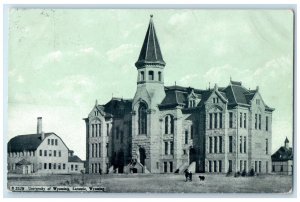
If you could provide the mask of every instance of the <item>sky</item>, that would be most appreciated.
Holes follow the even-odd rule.
[[[8,88],[8,140],[16,135],[36,133],[37,117],[43,116],[43,132],[54,132],[60,136],[68,146],[81,158],[85,160],[85,124],[83,120],[92,109],[97,98],[99,104],[104,104],[113,97],[133,98],[136,90],[137,71],[134,65],[138,58],[148,25],[150,13],[154,15],[153,20],[163,56],[166,66],[164,71],[166,87],[175,84],[202,89],[213,87],[216,82],[220,86],[228,86],[230,79],[241,82],[247,88],[255,89],[257,85],[264,101],[268,106],[275,108],[273,115],[272,152],[276,151],[282,145],[287,136],[292,144],[293,130],[293,13],[289,10],[210,10],[200,9],[180,10],[164,9],[150,10],[140,9],[136,10],[78,9],[11,9],[9,13]]]

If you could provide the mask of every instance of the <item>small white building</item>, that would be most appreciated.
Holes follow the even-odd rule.
[[[289,141],[286,137],[284,144],[285,145],[281,147],[271,156],[272,160],[272,172],[285,175],[292,175],[293,173],[293,151],[291,147],[289,147]]]
[[[48,133],[42,132],[42,117],[38,117],[37,132],[36,134],[19,135],[11,139],[8,143],[8,173],[27,174],[35,173],[42,174],[58,174],[77,173],[81,173],[84,169],[84,163],[77,155],[73,155],[73,151],[68,149],[68,148],[61,138],[56,134],[52,132]]]

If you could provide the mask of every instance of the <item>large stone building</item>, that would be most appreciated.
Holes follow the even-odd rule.
[[[38,117],[37,129],[37,133],[35,134],[20,135],[13,138],[8,142],[8,173],[25,174],[37,173],[38,174],[56,174],[77,173],[81,173],[81,171],[84,171],[84,163],[77,155],[73,155],[73,151],[68,149],[68,148],[62,139],[56,134],[52,132],[46,133],[42,132],[42,117]]]
[[[271,172],[272,115],[273,108],[269,107],[263,100],[258,87],[253,90],[245,88],[241,82],[230,81],[228,86],[222,87],[214,86],[214,88],[205,90],[179,86],[164,86],[164,69],[166,65],[164,61],[154,26],[152,16],[147,31],[136,65],[137,71],[137,89],[133,99],[112,98],[107,104],[103,105],[96,104],[85,120],[86,125],[87,171],[91,173],[98,173],[100,169],[104,172],[144,172],[159,173],[180,172],[193,163],[197,172],[209,172],[220,173],[246,171],[253,169],[257,172],[266,173]]]

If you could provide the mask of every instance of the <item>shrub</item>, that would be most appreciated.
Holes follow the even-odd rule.
[[[232,173],[232,172],[228,170],[227,174],[226,172],[226,177],[230,176]]]
[[[253,168],[252,168],[249,173],[249,176],[255,176],[255,173]]]
[[[241,175],[239,171],[235,173],[234,176],[235,177],[239,177]]]
[[[246,175],[246,170],[244,169],[241,174],[242,177],[245,177]]]

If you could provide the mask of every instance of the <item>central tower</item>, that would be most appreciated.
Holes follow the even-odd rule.
[[[137,89],[133,100],[132,107],[133,112],[132,115],[132,157],[144,166],[144,170],[145,172],[149,171],[154,173],[159,171],[159,164],[160,146],[160,121],[158,105],[162,102],[165,97],[164,82],[164,68],[166,64],[163,59],[153,21],[153,15],[151,15],[150,20],[144,41],[140,53],[139,57],[135,65],[138,71],[137,82]]]

